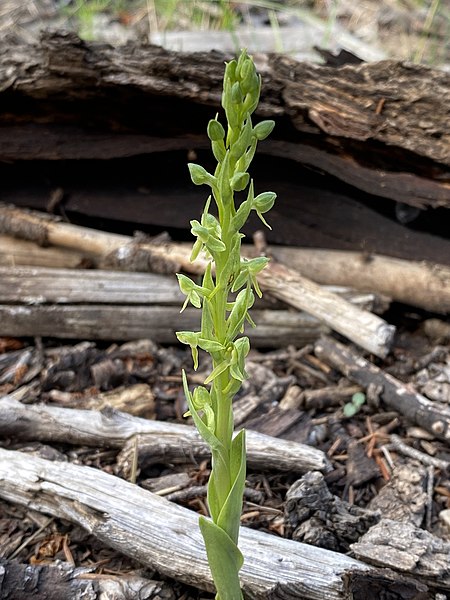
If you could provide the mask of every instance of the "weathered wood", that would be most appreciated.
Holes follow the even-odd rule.
[[[425,491],[426,485],[426,470],[420,463],[409,460],[407,464],[399,464],[394,467],[391,478],[380,490],[378,494],[372,498],[368,505],[369,510],[378,511],[385,518],[404,523],[410,523],[418,527],[422,524],[425,514],[427,499],[427,495]]]
[[[114,598],[114,600],[127,600],[131,598],[138,598],[142,600],[175,600],[175,594],[169,583],[162,581],[154,581],[135,574],[123,573],[119,576],[105,574],[99,575],[91,574],[89,568],[83,567],[76,568],[67,563],[60,563],[53,565],[30,565],[0,558],[0,600],[23,600],[28,597],[37,600],[78,600],[82,598],[89,600],[100,600],[104,598]]]
[[[37,268],[18,267],[10,268],[0,267],[0,279],[2,283],[0,291],[0,302],[5,303],[39,304],[50,303],[65,304],[90,303],[127,304],[135,305],[154,304],[161,306],[175,305],[181,307],[185,297],[180,291],[176,278],[150,273],[129,273],[97,270]]]
[[[415,391],[411,385],[406,385],[391,375],[387,373],[349,348],[326,335],[315,344],[315,354],[322,360],[340,371],[349,379],[366,388],[372,383],[381,390],[380,397],[386,406],[401,413],[412,422],[419,425],[439,439],[449,442],[450,438],[450,409],[444,405],[429,400]]]
[[[200,438],[196,429],[188,425],[144,419],[110,409],[101,412],[89,410],[68,409],[54,406],[40,405],[24,405],[10,397],[0,397],[0,436],[5,437],[13,437],[18,440],[35,440],[51,442],[61,442],[91,446],[122,448],[131,440],[131,445],[125,448],[135,450],[135,436],[139,436],[137,447],[141,460],[149,462],[187,462],[210,457],[210,451],[205,442]],[[330,469],[330,463],[322,451],[307,445],[273,438],[253,431],[247,431],[247,463],[254,468],[273,469],[282,471],[303,472],[310,470],[326,471]],[[124,454],[123,465],[126,459]]]
[[[275,246],[270,249],[274,257],[319,284],[350,286],[355,289],[375,291],[396,301],[444,314],[450,311],[450,268],[443,265],[403,260],[385,256],[353,252],[281,247]]]
[[[190,261],[190,250],[181,244],[169,243],[157,245],[129,243],[133,241],[126,236],[95,231],[56,221],[38,214],[2,206],[0,213],[0,232],[35,241],[42,244],[46,243],[71,248],[78,248],[110,258],[112,264],[125,264],[128,269],[133,265],[136,270],[152,270],[160,272],[174,272],[182,268],[190,272],[200,273],[205,267],[205,260]],[[366,311],[360,310],[333,294],[322,291],[320,287],[286,268],[272,263],[258,277],[260,284],[271,292],[273,296],[316,316],[324,323],[376,355],[384,357],[390,349],[395,329],[380,318]]]
[[[298,309],[305,310],[333,328],[362,347],[378,356],[383,357],[387,355],[393,342],[395,327],[377,316],[362,312],[336,296],[323,290],[316,284],[284,265],[271,261],[266,268],[258,276],[258,280],[262,288]]]
[[[17,337],[37,336],[63,338],[120,341],[148,338],[156,342],[166,344],[178,344],[175,331],[197,330],[200,325],[200,312],[193,308],[187,309],[180,314],[179,306],[124,305],[112,306],[103,304],[53,305],[38,305],[32,306],[0,304],[0,321],[2,325],[2,335]],[[308,314],[282,310],[253,309],[251,315],[258,327],[248,329],[247,333],[254,347],[278,347],[290,344],[301,346],[316,341],[321,334],[329,332],[329,328],[323,325]]]
[[[122,272],[76,268],[72,269],[28,267],[21,266],[7,267],[0,266],[0,279],[2,283],[0,290],[0,303],[31,304],[72,304],[83,303],[140,305],[175,306],[181,307],[186,297],[181,293],[176,277],[152,273]],[[385,298],[377,297],[369,292],[360,293],[344,287],[333,286],[325,288],[355,305],[366,310],[377,312],[386,310],[389,306]],[[255,307],[259,309],[273,307],[275,303],[256,298]],[[269,315],[266,322],[270,321]]]
[[[441,589],[450,590],[450,543],[410,523],[395,521],[388,519],[382,519],[378,524],[374,526],[356,543],[351,545],[351,549],[359,558],[378,566],[395,569],[419,578],[426,583],[433,581],[438,582]]]
[[[0,449],[0,498],[77,523],[106,544],[165,575],[202,589],[212,590],[210,575],[196,514],[125,481],[94,468],[46,460],[12,451]],[[424,598],[431,600],[432,596],[424,585],[410,578],[400,577],[389,571],[380,571],[347,556],[284,539],[255,530],[241,528],[239,544],[245,559],[240,575],[245,598],[252,600],[286,600],[302,598],[306,600],[362,600],[370,596],[371,589],[390,594],[393,599],[415,598],[420,590]],[[399,584],[405,592],[398,593]]]
[[[18,96],[28,99],[17,116],[9,109],[2,120],[4,125],[0,155],[3,160],[30,158],[87,158],[91,147],[102,160],[107,147],[111,156],[111,138],[104,134],[104,123],[120,123],[129,136],[119,152],[131,155],[142,151],[133,134],[161,137],[161,125],[174,138],[188,134],[198,134],[205,114],[219,106],[223,63],[231,57],[218,52],[182,54],[147,45],[112,48],[107,45],[83,42],[72,33],[45,34],[39,45],[3,45],[0,49],[0,87],[10,106]],[[450,202],[449,189],[438,179],[442,172],[437,163],[449,166],[447,115],[450,102],[450,88],[446,73],[423,66],[387,61],[335,68],[296,62],[286,56],[262,55],[256,58],[265,82],[258,116],[286,117],[286,127],[308,147],[309,163],[371,193],[422,206],[448,206]],[[86,142],[72,127],[80,125],[65,100],[69,95],[100,128],[96,144]],[[41,126],[49,129],[48,121],[40,126],[36,117],[46,111],[51,111],[54,132],[64,124],[66,128],[57,143],[47,143],[38,149],[31,143]],[[20,135],[25,114],[34,128],[35,134]],[[133,111],[123,111],[121,101],[124,91]],[[392,160],[386,157],[386,148],[393,148],[396,170],[392,170]],[[319,146],[327,150],[322,154],[310,150]],[[418,157],[431,160],[419,163]],[[365,160],[360,160],[363,146]]]
[[[353,289],[384,294],[393,300],[440,313],[444,313],[450,310],[450,271],[447,265],[397,259],[392,257],[358,252],[276,246],[269,247],[269,252],[274,258],[296,270],[317,283],[325,285],[335,285],[348,286]],[[43,248],[32,242],[0,234],[0,265],[13,267],[24,265],[40,267],[65,268],[75,268],[87,261],[102,267],[99,261],[95,262],[95,257],[61,247],[51,247]],[[244,255],[252,255],[254,248],[243,245]]]
[[[86,267],[95,265],[91,258],[83,253],[68,249],[55,247],[42,247],[33,242],[19,239],[13,237],[0,234],[0,266],[9,267],[21,266],[38,267],[67,268],[78,268],[82,266]]]

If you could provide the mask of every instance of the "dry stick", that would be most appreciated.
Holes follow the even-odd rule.
[[[139,436],[138,445],[140,459],[149,462],[187,462],[209,458],[210,454],[208,446],[200,437],[195,428],[187,425],[144,419],[111,409],[102,411],[72,409],[43,405],[24,405],[10,397],[6,396],[0,398],[0,436],[24,440],[35,440],[51,442],[61,442],[98,447],[124,448],[121,463],[125,464],[134,451],[134,436]],[[280,471],[301,473],[310,470],[328,471],[331,467],[326,455],[320,450],[304,444],[276,438],[253,431],[247,431],[247,455],[249,465],[256,469],[274,469]]]
[[[109,234],[58,222],[34,213],[3,206],[0,212],[0,232],[35,241],[44,245],[49,244],[58,245],[68,248],[76,248],[103,256],[109,255],[111,262],[135,267],[134,270],[151,270],[161,272],[173,272],[181,268],[190,272],[202,272],[206,266],[206,261],[198,260],[193,264],[189,260],[190,252],[184,245],[175,243],[161,245],[139,244],[133,243],[132,238],[115,234]],[[380,357],[386,356],[392,344],[395,328],[371,313],[358,309],[330,292],[323,292],[321,288],[292,270],[273,262],[258,277],[260,284],[274,296],[299,309],[305,310],[368,351]]]
[[[349,286],[355,289],[375,291],[388,296],[393,300],[440,313],[450,312],[450,267],[442,265],[422,262],[408,261],[387,256],[369,255],[359,252],[281,247],[274,247],[270,249],[275,258],[297,270],[304,276],[313,279],[316,283]]]
[[[431,433],[437,438],[446,442],[450,442],[450,409],[429,400],[409,386],[401,382],[391,375],[384,372],[379,368],[352,350],[328,336],[323,336],[315,345],[315,355],[328,364],[339,370],[350,380],[366,388],[372,383],[381,389],[381,398],[386,406],[399,412],[409,419]]]
[[[450,473],[450,462],[431,456],[404,443],[400,437],[394,434],[391,434],[390,439],[392,447],[396,450],[404,455],[414,459],[426,465],[440,469],[445,473]]]
[[[198,588],[212,590],[212,584],[203,543],[197,526],[197,513],[176,505],[135,485],[94,468],[46,460],[18,452],[0,449],[0,498],[71,521],[85,528],[100,541],[162,574]],[[386,570],[382,571],[344,555],[246,528],[240,528],[240,546],[245,558],[241,579],[245,597],[252,600],[294,600],[300,598],[307,600],[346,600],[367,596],[371,589],[382,595],[398,583],[406,597],[415,597],[418,590],[426,591],[426,587],[417,581]]]
[[[42,267],[61,268],[79,268],[82,264],[86,267],[95,263],[95,260],[87,253],[59,247],[42,247],[31,241],[17,239],[8,235],[1,234],[0,237],[0,265],[3,267],[13,267],[21,265]]]
[[[265,270],[258,275],[258,280],[262,288],[298,309],[305,310],[357,344],[377,356],[382,357],[387,355],[394,339],[395,327],[373,314],[356,308],[334,294],[324,290],[317,284],[303,277],[295,271],[279,263],[271,261]]]

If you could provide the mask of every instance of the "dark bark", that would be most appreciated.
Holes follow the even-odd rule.
[[[24,206],[39,208],[62,206],[71,219],[90,217],[128,221],[130,227],[157,227],[187,229],[193,211],[198,215],[205,195],[189,185],[185,163],[188,151],[195,151],[204,162],[203,151],[209,147],[204,124],[219,110],[224,60],[232,58],[218,52],[179,54],[153,46],[130,45],[119,48],[80,41],[74,34],[46,34],[39,45],[0,46],[0,124],[2,128],[0,143],[1,175],[5,184],[3,199]],[[261,144],[254,166],[255,181],[278,191],[280,199],[268,241],[309,246],[361,250],[448,264],[448,243],[394,222],[394,201],[424,208],[450,207],[448,107],[450,103],[450,87],[446,73],[423,66],[388,61],[335,68],[296,62],[283,55],[260,55],[255,57],[263,77],[262,99],[256,118],[274,117],[278,124],[270,139]],[[418,222],[431,220],[441,236],[447,235],[438,218],[427,213],[420,216]],[[245,232],[252,233],[258,224],[250,220]],[[168,171],[175,175],[167,182]]]
[[[95,575],[90,575],[88,568],[76,568],[67,563],[61,563],[53,565],[30,565],[0,558],[0,600],[25,600],[29,598],[36,600],[77,600],[81,598],[88,600],[99,600],[106,597],[111,600],[127,600],[138,597],[142,600],[174,600],[175,595],[168,583],[153,581],[137,575],[123,574],[119,576]]]

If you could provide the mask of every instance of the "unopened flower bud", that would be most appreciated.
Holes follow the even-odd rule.
[[[228,77],[230,80],[234,80],[236,75],[237,60],[233,60],[226,64],[226,65],[224,77],[224,82]]]
[[[264,213],[268,211],[273,207],[276,197],[276,193],[268,191],[260,194],[254,198],[252,208],[259,213]]]
[[[209,184],[210,186],[214,181],[214,177],[209,173],[201,166],[193,163],[189,163],[188,166],[192,180],[195,185]]]
[[[207,129],[207,134],[211,141],[219,141],[224,139],[225,135],[225,131],[223,127],[219,121],[213,119],[209,121]]]
[[[244,172],[238,172],[233,175],[231,182],[231,188],[236,191],[240,191],[244,190],[247,186],[249,182],[249,174]]]
[[[239,104],[243,102],[243,95],[241,90],[240,85],[237,81],[236,83],[234,83],[231,89],[231,98],[233,103],[235,104]]]
[[[270,135],[276,123],[272,120],[266,120],[259,123],[253,128],[253,132],[256,137],[259,141],[266,139]]]

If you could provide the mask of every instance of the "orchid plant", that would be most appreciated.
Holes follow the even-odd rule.
[[[212,370],[201,385],[190,391],[185,371],[181,374],[189,410],[186,415],[191,416],[200,434],[210,447],[212,454],[212,468],[208,485],[208,505],[211,519],[200,517],[199,525],[204,539],[209,564],[216,590],[216,600],[238,600],[243,598],[239,580],[239,572],[244,559],[238,547],[238,538],[246,471],[245,430],[234,435],[232,401],[246,376],[245,360],[250,348],[249,339],[243,335],[245,322],[255,326],[248,312],[254,302],[254,294],[262,296],[256,277],[269,260],[265,257],[241,258],[241,240],[244,236],[240,231],[253,210],[268,227],[263,215],[272,208],[277,194],[266,191],[255,196],[248,170],[256,151],[258,141],[263,140],[271,133],[275,123],[268,119],[253,126],[251,116],[259,102],[261,81],[251,57],[243,50],[238,59],[225,64],[222,103],[227,122],[226,132],[217,117],[208,123],[207,132],[217,164],[213,175],[198,164],[188,164],[193,183],[197,185],[207,184],[211,189],[200,220],[191,220],[191,232],[196,238],[190,259],[194,262],[202,251],[209,261],[200,285],[182,273],[177,275],[181,291],[187,296],[182,311],[189,303],[202,310],[200,331],[177,331],[178,341],[191,346],[194,368],[198,368],[198,349],[205,351],[212,357]],[[246,199],[238,203],[235,199],[235,193],[246,191]],[[212,198],[216,206],[215,215],[210,212]]]

